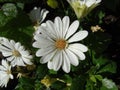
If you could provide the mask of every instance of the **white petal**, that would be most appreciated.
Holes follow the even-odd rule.
[[[41,17],[40,23],[44,20],[49,12],[48,10],[44,9],[42,9],[41,12],[40,19]]]
[[[11,45],[14,46],[15,46],[15,41],[14,40],[10,40]]]
[[[84,52],[88,51],[88,49],[85,45],[78,43],[74,44],[70,44],[69,47],[69,48],[73,48],[78,50],[82,52]]]
[[[52,61],[54,64],[53,69],[56,71],[58,71],[60,68],[62,64],[62,51],[57,51],[56,55],[54,56]]]
[[[2,65],[7,69],[9,66],[6,60],[2,60]]]
[[[6,68],[0,65],[0,70],[1,70],[5,71],[6,69]]]
[[[10,49],[14,49],[14,47],[7,38],[6,40],[5,38],[5,40],[2,44]]]
[[[11,52],[11,49],[9,49],[1,45],[0,46],[0,51],[3,52]]]
[[[14,67],[17,65],[16,61],[17,63],[17,58],[15,57],[11,62],[11,66]]]
[[[58,38],[59,37],[58,33],[59,34],[55,27],[54,28],[54,23],[49,20],[46,22],[46,23],[48,30],[48,31],[52,36],[54,38]]]
[[[68,57],[64,51],[63,54],[63,62],[62,69],[67,73],[71,72],[70,71],[70,62]]]
[[[96,4],[100,3],[102,0],[96,0]]]
[[[25,64],[32,65],[33,64],[30,59],[23,57],[22,58]]]
[[[79,21],[77,20],[73,22],[70,26],[66,34],[66,37],[65,38],[67,39],[76,32],[79,26]]]
[[[25,66],[24,62],[23,62],[22,58],[17,58],[16,61],[16,65],[21,66]]]
[[[15,44],[15,49],[17,50],[21,45],[19,42]]]
[[[4,57],[7,57],[12,55],[12,52],[4,52],[2,53]]]
[[[72,48],[67,48],[77,55],[80,60],[84,60],[85,58],[85,57],[84,53],[76,49]]]
[[[62,22],[60,18],[61,17],[56,17],[54,21],[55,24],[54,24],[56,28],[56,31],[58,31],[59,37],[60,38],[62,38],[63,34],[62,36]]]
[[[11,56],[6,58],[8,59],[6,60],[10,61],[14,60],[15,57],[13,56]]]
[[[56,50],[52,52],[47,55],[43,56],[40,60],[40,64],[41,62],[42,64],[47,62],[51,60],[52,60],[52,59],[56,52]]]
[[[9,75],[10,79],[13,79],[14,78],[12,74]]]
[[[52,61],[48,61],[47,65],[49,69],[53,69],[53,65],[54,65]]]
[[[42,38],[38,38],[40,39],[38,40],[33,43],[33,47],[40,48],[42,48],[47,47],[54,44],[51,40],[47,39],[40,37]]]
[[[65,36],[70,24],[70,20],[68,16],[66,16],[62,19],[63,25],[63,37],[65,37]]]
[[[82,40],[86,37],[87,37],[88,33],[87,31],[80,31],[78,32],[71,37],[68,41],[69,42],[74,42]]]
[[[18,51],[20,52],[22,56],[29,56],[29,52],[26,50],[22,50]]]
[[[54,48],[52,46],[50,47],[40,49],[36,52],[36,56],[39,56],[37,57],[42,56],[43,56],[48,54],[53,51],[54,51]]]
[[[67,49],[65,52],[66,52],[66,54],[69,58],[70,63],[75,66],[78,66],[79,62],[78,63],[78,58],[74,53]]]
[[[86,0],[86,6],[89,7],[93,5],[96,1],[97,0]]]

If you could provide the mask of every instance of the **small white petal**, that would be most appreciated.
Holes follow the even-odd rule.
[[[88,49],[85,45],[78,43],[74,44],[70,44],[69,47],[69,48],[73,48],[82,52],[84,52],[88,51]]]
[[[10,49],[9,49],[1,45],[0,46],[0,51],[3,52],[10,52],[12,50]]]
[[[85,60],[85,56],[84,53],[76,49],[72,48],[67,48],[70,50],[78,56],[80,60]]]
[[[53,65],[54,65],[52,61],[48,61],[47,65],[49,69],[53,69]]]
[[[12,74],[9,75],[11,80],[12,79],[14,78]]]
[[[96,1],[97,0],[86,0],[86,6],[89,7],[93,5]]]
[[[6,57],[13,55],[12,54],[12,52],[2,52],[3,56]]]
[[[57,51],[56,55],[54,56],[52,62],[54,63],[53,68],[55,71],[58,71],[60,68],[62,64],[62,51]]]
[[[70,20],[68,16],[66,16],[62,19],[63,25],[63,37],[65,37],[65,36],[70,24]]]
[[[40,18],[41,18],[40,23],[43,22],[47,15],[50,12],[47,10],[46,9],[43,9],[41,10],[41,13],[40,13],[41,15],[40,15]],[[42,17],[42,18],[41,17]]]
[[[17,58],[16,60],[16,64],[19,66],[25,66],[25,65],[22,59],[21,58]]]
[[[96,4],[100,3],[102,0],[96,0]]]
[[[5,40],[2,44],[10,49],[14,49],[14,46],[12,46],[8,39],[5,39]]]
[[[70,71],[70,62],[68,57],[64,51],[63,54],[63,62],[62,69],[67,73],[71,72]]]
[[[79,26],[79,21],[77,20],[73,22],[70,26],[66,34],[66,37],[65,38],[67,39],[76,32]]]
[[[33,42],[33,47],[41,48],[51,46],[49,45],[53,45],[53,42],[49,39],[45,38],[40,35],[36,34],[38,35],[35,35],[35,37],[37,41],[36,40],[34,44]]]
[[[69,58],[70,63],[75,66],[78,66],[79,62],[78,63],[78,58],[74,53],[67,49],[66,51],[65,49],[66,54]]]
[[[46,23],[47,26],[46,27],[48,28],[48,32],[52,35],[53,38],[58,38],[59,37],[58,32],[55,27],[53,21],[52,23],[49,19]]]
[[[18,41],[15,45],[15,49],[18,49],[21,45]]]
[[[88,32],[86,31],[80,31],[78,32],[71,37],[68,41],[69,43],[78,41],[83,40],[86,36],[87,38]]]
[[[55,27],[55,29],[58,33],[59,34],[59,38],[62,38],[62,22],[60,18],[61,17],[56,17],[54,22],[55,24],[56,29]]]
[[[36,52],[36,56],[38,56],[38,57],[46,55],[53,51],[54,51],[54,47],[51,46],[51,47],[44,48],[40,49]]]
[[[9,66],[6,60],[2,60],[2,65],[7,69]]]
[[[52,60],[52,59],[56,52],[56,50],[52,52],[47,55],[43,56],[40,60],[40,64],[41,62],[42,64],[47,62],[51,60]]]
[[[33,64],[30,59],[28,59],[24,57],[22,57],[23,60],[25,64],[32,65]]]
[[[6,60],[10,61],[14,60],[15,57],[13,56],[11,56],[6,58],[8,59]]]

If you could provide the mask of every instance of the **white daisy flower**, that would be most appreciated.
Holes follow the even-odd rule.
[[[100,0],[67,0],[68,2],[74,10],[76,15],[78,19],[81,18],[85,17],[85,16],[97,6],[98,6],[98,4],[102,1]]]
[[[2,52],[2,54],[5,58],[6,57],[7,60],[11,62],[11,64],[13,67],[17,65],[20,66],[27,66],[25,64],[31,65],[32,63],[30,60],[32,59],[32,55],[30,55],[30,53],[26,50],[25,49],[22,45],[21,47],[21,45],[18,41],[17,44],[14,40],[10,40],[10,41],[7,39],[5,39],[4,42],[1,43],[0,48],[0,52]]]
[[[37,27],[39,27],[39,26],[44,20],[49,12],[49,11],[45,9],[41,9],[39,6],[39,8],[35,7],[34,8],[30,13],[29,16],[33,23],[34,23],[34,27],[37,31]]]
[[[78,41],[82,41],[86,36],[87,38],[88,32],[84,30],[82,31],[76,32],[79,26],[79,22],[78,20],[74,21],[70,26],[70,20],[68,16],[65,16],[61,21],[60,17],[58,17],[55,18],[54,22],[50,21],[51,20],[46,21],[46,26],[42,26],[38,29],[41,31],[41,34],[36,34],[34,37],[35,41],[32,46],[40,49],[36,52],[36,56],[39,57],[41,57],[40,61],[43,65],[43,63],[47,63],[49,69],[54,69],[52,70],[58,71],[61,66],[63,70],[67,73],[71,72],[70,71],[70,65],[78,66],[79,62],[78,59],[80,60],[84,60],[85,58],[85,56],[83,52],[85,52],[89,49],[87,47],[82,44],[78,43]]]
[[[11,72],[11,67],[6,60],[2,60],[1,64],[3,65],[0,65],[0,86],[3,87],[3,86],[7,87],[7,83],[9,82],[9,79],[13,79],[13,76]]]

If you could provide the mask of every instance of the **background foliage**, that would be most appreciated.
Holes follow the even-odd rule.
[[[51,87],[51,90],[118,90],[120,79],[119,67],[120,61],[119,62],[120,56],[120,24],[120,0],[103,0],[100,5],[93,10],[89,15],[79,22],[81,22],[80,28],[82,28],[89,31],[89,36],[85,39],[84,43],[88,46],[89,50],[86,54],[87,58],[85,61],[80,62],[80,65],[77,67],[72,66],[72,71],[68,74],[65,73],[61,70],[57,72],[50,70],[47,69],[47,64],[41,65],[39,62],[39,58],[35,57],[34,58],[34,62],[35,66],[32,66],[32,69],[26,68],[25,69],[21,68],[20,71],[25,74],[25,77],[22,77],[18,79],[16,78],[8,83],[8,87],[6,88],[0,89],[1,90],[46,90],[44,89],[49,90]],[[34,29],[31,21],[28,15],[29,12],[36,6],[38,7],[45,8],[50,11],[45,21],[49,19],[49,20],[53,20],[56,16],[58,16],[62,17],[66,15],[70,16],[72,22],[73,21],[77,19],[73,11],[69,5],[66,0],[12,0],[0,0],[0,36],[3,36],[13,40],[21,42],[31,53],[31,54],[35,55],[36,50],[32,48],[33,37]],[[99,31],[94,33],[91,32],[90,27],[96,25],[97,25],[101,26],[104,31],[104,32]],[[47,88],[41,81],[46,75],[49,80],[51,84],[50,88]],[[113,85],[113,87],[109,88],[110,85]]]

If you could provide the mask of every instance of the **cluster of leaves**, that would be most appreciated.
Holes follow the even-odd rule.
[[[89,31],[89,36],[85,39],[84,43],[88,46],[89,50],[86,54],[86,60],[80,62],[79,66],[76,67],[72,66],[71,68],[71,72],[67,74],[65,73],[61,70],[57,72],[50,70],[47,69],[47,65],[46,64],[42,65],[39,63],[39,58],[35,57],[34,58],[34,62],[36,66],[31,72],[28,76],[22,77],[18,79],[18,83],[16,87],[15,86],[15,90],[45,90],[45,88],[49,90],[51,87],[51,90],[118,90],[117,87],[113,81],[109,79],[112,74],[116,73],[116,63],[111,60],[106,56],[106,52],[105,51],[107,48],[111,40],[111,36],[105,32],[101,32],[99,31],[95,33],[91,32],[90,30],[90,26],[100,24],[98,25],[102,25],[102,20],[105,14],[105,12],[102,7],[98,9],[96,9],[88,15],[89,16],[80,21],[82,27],[79,28],[83,28]],[[25,47],[31,51],[31,54],[35,55],[35,50],[32,46],[34,29],[30,19],[29,20],[28,14],[25,10],[26,3],[31,5],[34,2],[38,3],[37,2],[39,1],[29,0],[0,0],[1,5],[0,10],[0,36],[3,36],[13,40],[21,42]],[[75,20],[76,18],[75,14],[71,8],[65,0],[42,0],[38,2],[44,2],[45,6],[48,5],[47,7],[52,13],[53,14],[49,15],[51,17],[54,13],[54,16],[62,16],[66,15],[70,16],[71,20]],[[41,81],[46,75],[50,77],[51,82],[52,82],[49,88],[44,85]]]

